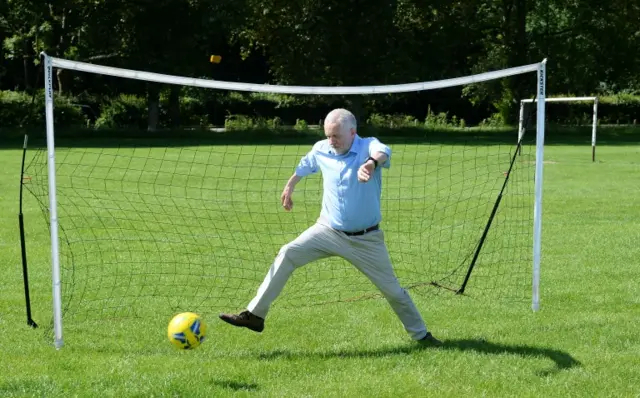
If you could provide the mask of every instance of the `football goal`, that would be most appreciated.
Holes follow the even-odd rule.
[[[255,293],[279,248],[315,222],[321,210],[322,175],[306,177],[296,188],[293,211],[284,212],[279,201],[281,190],[300,160],[324,134],[319,130],[248,134],[238,131],[214,131],[182,132],[174,136],[100,139],[88,144],[63,138],[55,123],[53,68],[75,73],[189,87],[194,90],[228,90],[238,92],[322,96],[371,96],[448,89],[531,74],[531,96],[538,105],[527,115],[521,114],[521,124],[536,118],[536,134],[521,134],[514,145],[512,130],[506,133],[460,128],[444,132],[421,128],[405,132],[368,131],[392,148],[391,168],[383,171],[382,206],[382,228],[399,281],[414,294],[513,300],[539,308],[546,62],[437,81],[389,85],[329,87],[252,84],[158,74],[67,60],[43,55],[45,78],[46,146],[29,151],[25,187],[39,203],[49,229],[53,304],[53,335],[56,348],[63,346],[63,325],[78,325],[89,320],[101,322],[149,316],[170,318],[177,312],[190,311],[206,314],[243,308]],[[332,256],[296,270],[275,307],[284,308],[379,298],[375,287],[350,264]],[[368,133],[363,119],[362,135]]]
[[[593,102],[592,125],[591,143],[592,151],[592,161],[595,162],[596,144],[597,117],[598,105],[598,97],[557,97],[555,98],[551,97],[544,100],[547,102]],[[520,106],[518,136],[518,142],[524,134],[524,129],[526,126],[524,122],[525,109],[525,105],[536,102],[538,99],[529,99],[531,98],[521,100]]]

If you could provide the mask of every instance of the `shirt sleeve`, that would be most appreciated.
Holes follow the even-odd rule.
[[[297,167],[296,166],[295,174],[300,177],[304,177],[318,172],[318,168],[315,149],[313,149],[305,155],[300,161]]]
[[[387,160],[380,166],[385,168],[389,168],[390,166],[391,153],[391,149],[386,145],[382,143],[376,138],[372,138],[369,145],[369,156],[373,156],[376,152],[384,152],[387,156]]]

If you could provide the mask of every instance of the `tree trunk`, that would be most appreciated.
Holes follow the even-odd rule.
[[[176,127],[180,126],[181,122],[180,117],[180,103],[179,103],[181,87],[176,85],[172,85],[170,89],[169,100],[169,111],[171,122],[171,127]]]
[[[363,125],[366,120],[367,116],[366,111],[364,105],[364,97],[360,95],[355,95],[350,98],[349,112],[350,110],[356,118],[358,125],[359,126]]]
[[[160,92],[158,84],[152,83],[147,84],[148,102],[148,124],[147,131],[156,131],[158,126],[159,118],[159,97]]]
[[[28,40],[24,40],[23,55],[23,60],[24,82],[24,86],[26,90],[30,90],[32,86],[30,79],[31,79],[29,71],[30,65],[29,66],[30,54],[29,50],[30,44]]]
[[[63,91],[63,69],[58,68],[56,72],[56,77],[58,85],[58,95],[62,95]]]

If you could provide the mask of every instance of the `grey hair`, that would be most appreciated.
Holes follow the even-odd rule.
[[[357,131],[357,122],[355,116],[351,112],[347,110],[342,108],[338,108],[331,111],[326,117],[324,123],[325,127],[330,124],[334,123],[338,124],[343,132],[350,132],[351,128]]]

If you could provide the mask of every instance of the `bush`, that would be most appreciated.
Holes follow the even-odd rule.
[[[238,130],[251,129],[255,128],[255,124],[253,119],[248,116],[244,115],[228,115],[225,119],[224,127],[228,130]]]
[[[432,113],[429,107],[427,115],[425,119],[424,126],[429,128],[446,127],[450,126],[448,119],[448,113],[444,112],[441,112],[437,114]]]
[[[433,113],[429,105],[425,119],[424,126],[428,128],[457,127],[463,128],[466,127],[466,123],[463,118],[459,118],[454,115],[450,119],[447,112],[441,112],[437,114]]]
[[[296,119],[296,122],[294,126],[294,129],[300,131],[304,131],[308,130],[308,124],[305,120],[301,119]]]
[[[282,121],[278,116],[271,119],[259,118],[252,118],[246,115],[227,115],[225,119],[225,129],[230,130],[274,130],[280,128],[282,125]]]
[[[7,127],[45,127],[45,109],[44,90],[39,90],[34,97],[26,92],[4,91],[0,91],[0,126]],[[57,127],[87,126],[88,119],[84,114],[80,105],[75,104],[73,98],[58,95],[54,95],[54,125]]]
[[[479,125],[482,127],[501,127],[505,126],[505,121],[503,116],[502,113],[498,112],[493,114],[489,117],[481,121]]]
[[[371,125],[371,126],[380,128],[397,127],[414,127],[418,126],[418,119],[410,115],[400,114],[387,115],[378,113],[373,113],[367,120],[367,124]]]
[[[197,125],[201,127],[207,127],[209,124],[209,116],[201,101],[197,98],[186,96],[180,96],[180,121],[182,126],[188,126]]]
[[[140,128],[145,128],[147,124],[147,103],[145,99],[132,95],[122,94],[102,107],[100,114],[95,123],[95,128],[118,128],[136,126]]]
[[[598,114],[599,122],[603,124],[637,124],[640,119],[640,95],[621,94],[613,96],[608,96],[600,97],[599,100]]]

